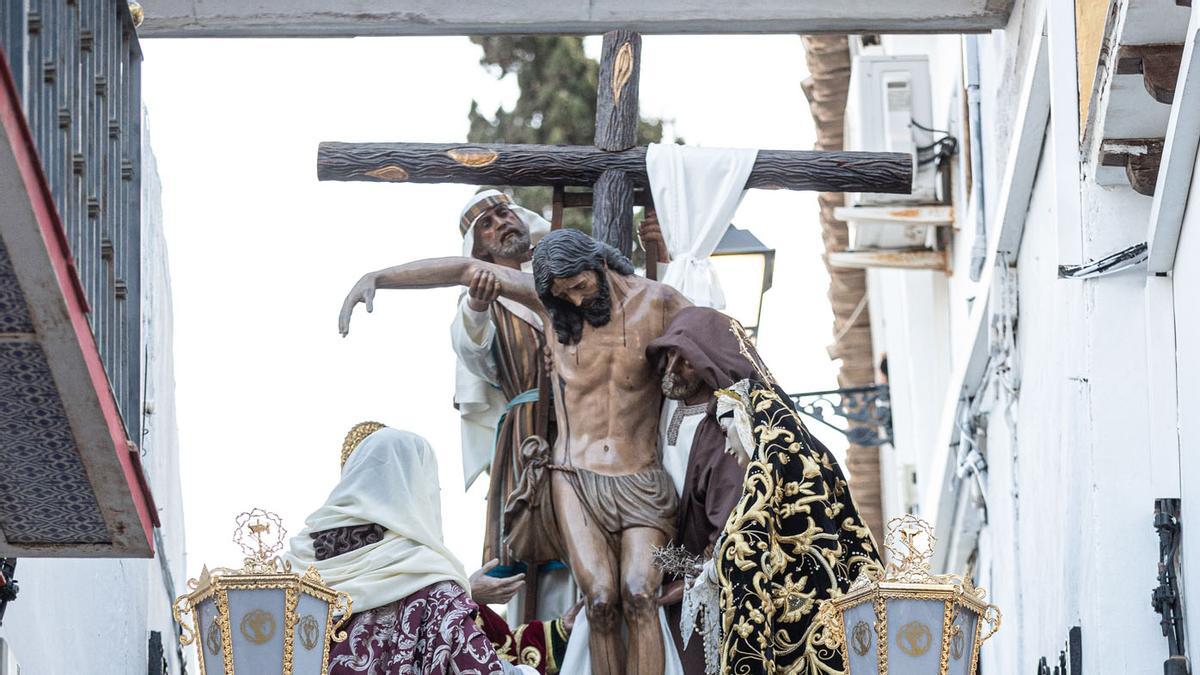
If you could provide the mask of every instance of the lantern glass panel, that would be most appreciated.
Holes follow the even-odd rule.
[[[724,312],[737,320],[745,327],[752,329],[756,328],[760,319],[760,311],[764,290],[764,279],[766,272],[766,256],[761,253],[747,253],[743,254],[719,254],[711,256],[710,261],[717,273],[726,301]]]
[[[218,619],[218,613],[214,598],[216,596],[211,596],[206,600],[200,603],[194,614],[197,620],[198,646],[199,653],[204,660],[204,670],[207,675],[224,675],[223,640]]]
[[[293,675],[320,675],[322,671],[328,614],[328,603],[307,594],[301,594],[297,606],[297,617],[293,647]]]
[[[876,626],[876,616],[873,602],[868,601],[851,608],[844,613],[844,628],[847,650],[849,675],[873,675],[879,672],[878,665],[878,650]]]
[[[948,664],[948,675],[969,675],[976,636],[976,628],[979,618],[974,611],[960,605],[957,609],[957,614],[952,625]]]
[[[945,602],[941,600],[890,598],[886,601],[887,608],[888,666],[888,675],[934,675],[940,672],[940,664],[945,606]]]
[[[255,589],[251,590],[229,590],[228,595],[230,629],[234,651],[234,673],[253,673],[257,675],[269,675],[282,672],[285,594],[283,589]]]

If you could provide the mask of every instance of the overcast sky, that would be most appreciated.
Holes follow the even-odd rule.
[[[487,111],[516,100],[515,80],[499,81],[477,63],[482,51],[465,38],[363,38],[308,40],[144,40],[143,94],[164,189],[164,214],[174,293],[177,384],[189,577],[203,565],[233,565],[241,559],[230,539],[234,515],[257,505],[280,513],[293,534],[337,480],[341,439],[352,424],[369,418],[425,435],[439,454],[446,541],[472,571],[480,562],[484,481],[463,494],[457,412],[452,408],[453,360],[448,333],[458,290],[381,292],[374,314],[356,313],[349,338],[339,337],[335,321],[344,295],[363,272],[419,258],[459,254],[458,213],[475,187],[317,182],[315,152],[320,140],[464,142],[472,97]],[[811,149],[815,135],[800,84],[806,75],[801,40],[796,36],[645,37],[641,78],[642,113],[675,121],[669,128],[695,146]],[[733,221],[777,250],[774,288],[766,295],[759,347],[768,365],[790,392],[836,387],[835,368],[825,353],[832,331],[815,194],[751,191]],[[846,443],[814,425],[814,431],[840,454]],[[596,57],[600,40],[588,38],[588,52]]]

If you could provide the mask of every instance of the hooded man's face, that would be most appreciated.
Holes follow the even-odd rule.
[[[487,257],[493,259],[527,259],[531,246],[531,241],[527,225],[506,204],[498,204],[481,216],[474,226],[475,248],[477,257]]]
[[[667,350],[661,383],[662,393],[668,399],[683,401],[695,397],[701,390],[703,383],[698,372],[679,352],[676,348],[673,347]]]

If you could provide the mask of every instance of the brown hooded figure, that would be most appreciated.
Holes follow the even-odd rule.
[[[709,558],[730,513],[741,497],[744,473],[735,456],[726,451],[726,435],[717,420],[714,391],[728,388],[736,382],[756,376],[753,365],[740,351],[740,344],[731,329],[732,318],[712,308],[690,307],[680,310],[662,336],[651,342],[647,349],[648,360],[658,365],[664,377],[664,394],[687,403],[703,401],[705,412],[697,427],[688,453],[676,524],[676,545],[681,545],[692,555]],[[668,622],[687,675],[705,673],[705,665],[702,641],[694,638],[684,650],[680,630],[681,608],[679,593],[668,591],[664,598]],[[678,395],[671,396],[672,384]]]

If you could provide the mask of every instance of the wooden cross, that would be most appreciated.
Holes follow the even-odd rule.
[[[600,68],[594,146],[479,144],[369,143],[321,142],[317,159],[319,180],[474,184],[478,185],[551,186],[556,188],[555,210],[563,207],[563,186],[592,186],[591,201],[564,204],[593,206],[593,236],[630,255],[632,247],[632,218],[636,188],[642,205],[650,205],[645,146],[636,148],[641,38],[636,32],[617,30],[605,34]],[[902,153],[789,151],[760,150],[745,187],[751,188],[884,193],[910,193],[913,159]]]

